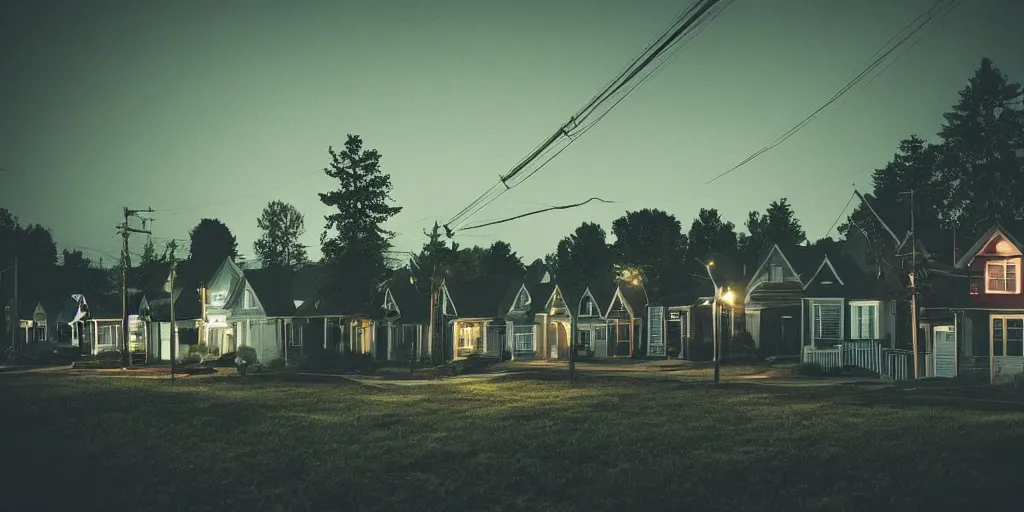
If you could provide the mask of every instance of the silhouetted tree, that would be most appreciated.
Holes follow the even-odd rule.
[[[168,241],[165,245],[164,253],[161,257],[161,261],[171,261],[176,259],[177,242],[173,239]]]
[[[592,280],[605,278],[613,272],[614,256],[612,248],[607,242],[607,234],[599,224],[584,222],[570,235],[564,238],[559,242],[555,253],[551,256],[555,275],[559,282],[580,288],[586,283]]]
[[[65,248],[62,252],[62,266],[69,268],[89,268],[93,263],[87,258],[84,255],[80,250],[75,250],[69,251]]]
[[[682,267],[678,264],[686,258],[687,237],[682,232],[680,222],[672,215],[658,209],[644,209],[627,213],[613,222],[612,231],[616,239],[613,245],[613,252],[616,264],[640,269],[647,280],[645,285],[649,295],[653,298],[661,296],[662,290],[669,290],[678,285],[683,277]]]
[[[381,154],[376,150],[364,150],[362,139],[356,135],[348,135],[344,148],[338,153],[331,146],[328,150],[331,160],[324,172],[329,177],[337,180],[337,189],[326,193],[319,193],[320,200],[335,211],[325,217],[325,229],[321,237],[322,251],[332,273],[333,284],[339,288],[343,284],[346,296],[354,298],[357,307],[368,307],[374,299],[378,284],[389,271],[387,255],[394,233],[383,228],[384,223],[399,213],[401,208],[390,205],[392,185],[390,176],[382,171],[380,165]]]
[[[413,255],[409,262],[410,271],[416,279],[428,284],[432,275],[445,276],[452,270],[456,263],[458,244],[454,243],[449,248],[444,238],[439,225],[436,221],[430,232],[426,233],[428,240],[417,254]]]
[[[260,238],[253,243],[254,250],[265,267],[293,269],[298,266],[308,262],[306,250],[299,241],[299,237],[305,232],[304,225],[304,216],[292,205],[279,201],[271,201],[266,206],[257,220],[257,225],[263,232]]]
[[[543,278],[544,274],[550,271],[548,266],[543,259],[536,259],[528,265],[525,270],[525,279],[530,282],[538,282]]]
[[[483,269],[486,274],[492,275],[496,274],[514,276],[524,276],[525,268],[520,257],[513,251],[508,243],[500,240],[494,242],[486,251],[483,263]]]
[[[190,259],[204,275],[208,275],[216,270],[226,257],[234,260],[238,255],[236,238],[224,223],[216,219],[203,218],[190,232]]]
[[[745,225],[749,234],[741,234],[738,239],[738,245],[741,256],[741,262],[748,267],[748,272],[752,272],[754,267],[766,256],[771,247],[777,244],[781,247],[802,245],[807,241],[806,234],[786,198],[771,202],[765,212],[749,211]]]
[[[156,254],[155,244],[153,243],[152,238],[147,238],[140,260],[139,265],[145,265],[160,261],[160,257]]]
[[[687,237],[688,243],[686,260],[684,265],[691,273],[702,276],[705,272],[697,260],[704,262],[714,261],[717,267],[723,271],[729,279],[740,278],[737,242],[738,238],[735,230],[735,226],[732,222],[724,221],[717,210],[702,208],[691,224]]]

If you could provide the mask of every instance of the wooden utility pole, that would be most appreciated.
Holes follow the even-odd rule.
[[[172,254],[171,259],[171,266],[169,280],[170,304],[170,361],[171,365],[170,370],[170,377],[173,384],[175,377],[176,355],[176,348],[177,342],[175,316],[175,289],[176,263]]]
[[[914,379],[919,379],[918,315],[917,306],[916,271],[916,260],[917,256],[916,247],[916,234],[915,223],[914,200],[914,190],[910,189],[911,217],[912,266],[910,277],[911,305],[912,338],[913,360],[914,369],[913,373]]]
[[[136,210],[125,207],[123,209],[124,220],[122,225],[117,226],[122,236],[122,284],[121,288],[122,304],[122,331],[121,329],[123,351],[122,360],[126,367],[132,365],[129,338],[128,303],[128,290],[127,286],[128,276],[128,271],[130,267],[129,238],[131,233],[136,233],[151,234],[152,231],[136,229],[129,226],[129,221],[130,217],[138,217],[138,213],[152,213],[153,209],[149,208],[142,210]]]
[[[11,327],[12,335],[11,340],[12,356],[17,356],[19,352],[17,341],[21,323],[19,297],[19,259],[16,253],[14,263],[14,291],[13,295],[14,301],[12,308],[11,323]]]
[[[429,327],[428,328],[428,341],[431,348],[431,358],[434,363],[443,363],[443,357],[438,362],[439,344],[435,342],[437,321],[436,317],[437,313],[437,302],[438,294],[436,284],[436,278],[432,274],[430,282],[431,287],[430,292]]]

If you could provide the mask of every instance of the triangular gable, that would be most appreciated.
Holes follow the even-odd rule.
[[[235,309],[243,309],[251,311],[259,309],[265,316],[266,312],[262,302],[249,283],[245,280],[243,291],[231,302],[234,302],[233,307]],[[245,299],[248,294],[251,294],[253,301],[253,305],[246,308]]]
[[[975,257],[981,254],[1002,255],[1020,255],[1022,246],[1008,231],[997,223],[985,232],[967,252],[957,262],[955,266],[961,269],[968,267],[973,261]],[[1000,241],[1004,241],[1010,244],[1013,251],[1007,254],[1000,254],[997,247]]]
[[[385,288],[385,294],[383,308],[385,312],[393,312],[400,316],[401,316],[401,312],[389,288]]]
[[[47,315],[43,306],[42,303],[37,303],[37,304],[33,312],[33,316],[32,320],[37,323],[41,322],[45,324],[47,319]]]
[[[250,289],[245,282],[244,273],[229,257],[225,259],[214,274],[207,286],[207,301],[209,306],[218,309],[231,309],[235,302],[243,295],[240,290]]]
[[[757,281],[762,272],[764,271],[774,254],[778,254],[793,275],[799,277],[800,275],[786,257],[777,244],[775,244],[772,249],[762,261],[757,270],[753,273],[752,278],[747,287],[748,291],[753,289],[755,281]]]
[[[624,310],[633,318],[635,315],[628,301],[623,294],[620,287],[617,287],[614,295],[606,314],[603,316],[609,317],[616,308],[616,304],[622,305]]]
[[[585,290],[580,299],[577,312],[577,316],[584,317],[602,316],[600,308],[589,287],[585,289]],[[588,302],[592,305],[593,314],[588,312],[586,307],[585,307]]]
[[[837,283],[842,286],[846,286],[833,265],[826,255],[822,262],[811,278],[807,280],[803,288],[806,290],[820,276],[822,279],[821,284],[833,284]],[[825,274],[821,274],[824,270]]]
[[[545,305],[545,309],[549,310],[556,309],[561,309],[567,312],[570,310],[563,294],[559,286],[556,284],[553,290]]]
[[[532,299],[524,283],[518,291],[512,304],[509,309],[508,313],[511,313],[515,311],[522,311],[527,310],[532,303]]]

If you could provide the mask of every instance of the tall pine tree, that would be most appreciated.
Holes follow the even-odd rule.
[[[341,152],[329,147],[330,162],[324,173],[337,181],[338,189],[325,193],[319,193],[320,200],[335,211],[325,217],[325,229],[321,237],[321,244],[334,289],[353,302],[352,307],[368,308],[374,299],[379,281],[389,271],[387,255],[394,233],[383,228],[383,224],[400,212],[401,208],[390,205],[392,185],[390,176],[382,172],[380,165],[381,154],[376,150],[364,150],[362,139],[356,135],[349,135]]]

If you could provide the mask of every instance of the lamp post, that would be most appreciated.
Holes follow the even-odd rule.
[[[639,287],[643,292],[645,296],[645,304],[644,311],[647,311],[650,302],[648,294],[644,285],[645,277],[641,269],[636,267],[622,267],[619,272],[619,279],[635,287]],[[633,358],[633,347],[631,344],[630,351],[630,357]],[[630,331],[633,332],[632,317],[631,319]],[[643,334],[642,329],[640,334]],[[667,346],[666,348],[666,355],[667,353]]]
[[[720,345],[719,322],[719,300],[731,305],[734,298],[733,292],[729,290],[721,291],[715,281],[711,270],[714,265],[713,261],[705,262],[697,258],[695,258],[705,269],[714,289],[714,294],[711,301],[712,313],[713,354],[714,368],[714,383],[719,385],[720,377]]]

